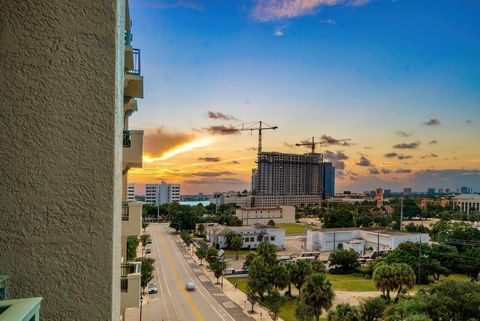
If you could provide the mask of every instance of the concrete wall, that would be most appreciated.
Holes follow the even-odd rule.
[[[42,319],[51,321],[80,320],[120,320],[120,283],[121,172],[123,104],[123,60],[124,0],[107,1],[87,0],[78,1],[0,0],[0,122],[1,126],[0,189],[0,272],[12,276],[11,296],[16,297],[43,296]]]

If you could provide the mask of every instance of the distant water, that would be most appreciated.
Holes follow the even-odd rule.
[[[202,206],[207,206],[211,203],[208,201],[180,201],[179,204],[182,205],[195,206],[199,204],[204,205]]]

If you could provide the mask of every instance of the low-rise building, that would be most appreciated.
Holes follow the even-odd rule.
[[[243,225],[251,225],[259,223],[262,224],[266,224],[272,219],[276,224],[283,223],[295,223],[295,207],[291,206],[278,206],[276,207],[269,207],[265,208],[261,207],[251,208],[242,208],[236,209],[236,216],[241,220]]]
[[[410,233],[391,230],[376,230],[356,228],[330,228],[332,229],[310,230],[307,231],[306,249],[310,251],[331,251],[343,248],[352,248],[362,255],[366,249],[371,248],[375,250],[391,250],[396,248],[400,244],[408,241],[416,243],[418,242],[425,243],[429,242],[429,235],[426,233]]]
[[[206,226],[205,230],[206,236],[206,240],[219,248],[226,248],[227,244],[227,235],[231,232],[235,232],[241,235],[243,239],[243,245],[242,249],[256,249],[262,241],[267,241],[275,245],[279,249],[285,249],[285,231],[286,230],[261,224],[256,224],[248,226],[234,226],[212,225]]]
[[[480,195],[476,194],[462,194],[454,197],[453,196],[453,201],[455,205],[460,211],[465,212],[480,211]]]

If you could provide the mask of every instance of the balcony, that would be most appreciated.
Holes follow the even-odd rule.
[[[134,98],[125,97],[124,102],[124,113],[125,113],[129,116],[134,112],[138,110],[137,102],[138,101]]]
[[[129,262],[121,265],[121,279],[120,283],[121,289],[121,307],[122,311],[128,308],[138,308],[140,304],[141,288],[141,262]]]
[[[134,235],[140,235],[142,226],[142,202],[132,201],[130,202],[124,202],[122,205],[122,236],[126,237]]]
[[[124,96],[131,97],[139,98],[143,98],[143,76],[141,76],[141,62],[140,57],[141,57],[139,49],[126,46],[125,49],[125,75],[124,92]]]
[[[143,130],[132,130],[128,131],[124,131],[123,138],[123,160],[124,168],[142,168],[143,156]]]
[[[17,299],[0,301],[0,321],[40,321],[40,309],[41,301],[44,299],[40,297],[33,298]]]

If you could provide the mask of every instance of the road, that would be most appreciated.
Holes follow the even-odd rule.
[[[144,301],[142,321],[231,321],[236,320],[247,321],[254,320],[246,315],[240,307],[228,299],[218,287],[214,286],[204,274],[187,252],[177,237],[172,236],[169,232],[168,224],[151,223],[147,230],[152,237],[152,253],[148,255],[155,259],[154,282],[158,284],[158,293],[149,295]],[[185,291],[185,284],[189,281],[194,282],[197,288],[195,291]]]

